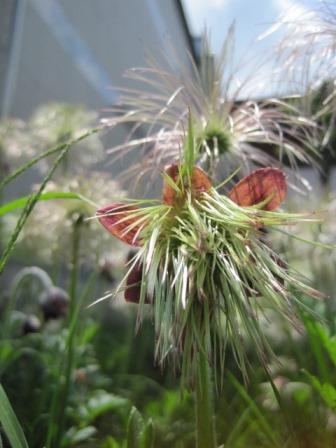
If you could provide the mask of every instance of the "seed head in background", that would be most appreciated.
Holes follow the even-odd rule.
[[[298,162],[312,164],[317,164],[318,153],[311,144],[310,134],[316,125],[313,121],[301,116],[295,107],[275,98],[258,100],[253,97],[257,88],[262,92],[260,86],[263,82],[261,78],[265,64],[255,59],[247,77],[245,73],[247,64],[242,60],[238,66],[233,65],[232,58],[234,47],[234,27],[232,26],[227,35],[220,54],[217,59],[211,54],[209,42],[205,37],[199,68],[194,60],[190,56],[190,67],[183,67],[178,60],[173,61],[179,68],[179,73],[160,68],[155,61],[149,60],[148,68],[135,68],[127,72],[126,76],[145,88],[141,89],[122,89],[119,103],[111,109],[112,116],[102,121],[111,127],[126,123],[134,125],[127,141],[120,145],[109,150],[113,162],[134,151],[135,160],[123,175],[129,178],[144,177],[147,184],[168,164],[177,163],[181,156],[181,147],[188,124],[189,111],[191,112],[196,142],[200,147],[197,161],[211,177],[219,170],[221,178],[226,177],[240,165],[247,174],[254,168],[262,166],[280,166],[285,161],[293,170],[289,170],[297,178],[301,177],[295,168]],[[140,131],[146,132],[143,138],[137,138],[135,133]],[[265,88],[268,82],[264,80]]]
[[[279,16],[275,23],[261,36],[259,36],[259,40],[265,39],[270,35],[279,35],[275,49],[276,61],[282,69],[278,70],[279,82],[282,78],[280,85],[286,89],[288,95],[288,85],[291,94],[305,95],[308,89],[313,90],[318,89],[326,80],[335,78],[336,34],[336,5],[334,1],[321,0],[315,9],[296,5],[291,8],[286,8],[285,12]]]
[[[273,49],[275,68],[273,77],[276,83],[278,96],[283,98],[282,102],[295,107],[301,117],[306,120],[314,122],[315,126],[307,137],[321,158],[321,180],[325,185],[329,179],[330,167],[335,158],[335,146],[336,136],[335,132],[336,112],[336,86],[335,82],[336,56],[336,2],[322,0],[316,8],[312,9],[298,5],[294,5],[286,10],[259,40],[264,40],[270,36],[277,38],[277,44]]]

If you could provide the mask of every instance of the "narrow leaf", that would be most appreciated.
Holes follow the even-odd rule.
[[[175,164],[171,164],[165,171],[164,181],[163,186],[163,202],[168,205],[174,205],[176,195],[180,193],[180,189],[178,187],[177,183],[179,179],[180,174],[179,165]]]
[[[142,434],[140,448],[153,448],[154,446],[154,440],[155,436],[154,427],[153,421],[150,419],[146,424]]]
[[[141,439],[144,426],[144,422],[142,417],[138,410],[134,406],[130,413],[127,429],[127,448],[140,448]]]
[[[17,418],[13,410],[6,394],[1,384],[0,385],[0,421],[4,431],[10,443],[12,448],[28,448],[28,444],[24,435],[23,431]]]
[[[15,246],[19,236],[28,218],[42,194],[48,183],[52,177],[55,171],[69,151],[74,143],[76,143],[93,133],[93,130],[91,132],[84,134],[77,139],[70,142],[66,145],[53,164],[44,178],[37,192],[32,194],[27,201],[9,241],[1,257],[0,264],[0,274],[2,273],[9,258]]]
[[[39,162],[41,160],[50,156],[66,150],[71,147],[75,144],[100,131],[104,127],[97,127],[99,128],[94,128],[88,131],[76,138],[67,142],[62,143],[57,145],[53,147],[33,158],[26,163],[22,165],[13,172],[11,173],[0,182],[0,191],[7,185],[13,181],[17,177]]]
[[[4,215],[17,209],[24,207],[30,199],[32,195],[28,195],[11,201],[1,206],[0,207],[0,216]],[[70,192],[49,192],[40,195],[38,201],[43,201],[59,199],[72,199],[83,200],[84,198],[80,195]]]

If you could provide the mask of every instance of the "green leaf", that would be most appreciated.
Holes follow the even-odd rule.
[[[140,448],[153,448],[154,446],[154,439],[155,435],[154,426],[152,419],[149,419],[143,431],[141,438]]]
[[[321,395],[323,399],[328,405],[331,409],[336,410],[336,390],[334,386],[328,383],[324,383],[322,387]]]
[[[323,347],[327,350],[334,363],[334,355],[332,351],[332,343],[328,336],[326,331],[319,323],[307,316],[303,315],[302,318],[306,328],[310,343],[312,351],[316,361],[316,366],[318,374],[322,381],[327,382],[331,380],[330,370],[328,365],[327,358],[324,352]]]
[[[17,209],[25,206],[31,197],[31,194],[11,201],[1,206],[0,207],[0,216],[4,215]],[[83,200],[84,198],[80,195],[70,192],[49,192],[40,195],[39,201],[43,201],[59,199],[72,199]]]
[[[334,411],[336,411],[336,388],[331,384],[326,382],[322,384],[317,377],[307,372],[305,372],[309,378],[313,386],[319,393],[321,397],[329,408],[330,408]]]
[[[93,426],[88,426],[83,428],[82,428],[75,432],[71,438],[71,444],[73,444],[74,445],[87,440],[97,432],[96,428]]]
[[[196,155],[195,153],[197,149],[194,140],[193,128],[192,123],[191,111],[189,111],[188,126],[188,130],[186,142],[184,148],[184,161],[183,168],[185,171],[184,170],[183,174],[187,174],[190,178],[195,162]]]
[[[278,447],[282,446],[280,442],[277,440],[277,436],[273,428],[262,411],[256,403],[247,392],[246,390],[237,380],[230,372],[228,375],[229,380],[236,389],[239,394],[250,408],[251,412],[254,416],[262,429],[264,433],[269,439],[273,446]]]
[[[112,437],[108,437],[103,443],[101,446],[101,448],[121,448],[121,445]]]
[[[164,171],[163,176],[164,180],[175,192],[180,193],[181,193],[180,190],[174,180],[165,172]]]
[[[127,430],[127,448],[141,448],[141,443],[142,435],[144,428],[144,422],[142,417],[138,410],[134,406],[130,413]]]
[[[4,431],[10,443],[12,448],[28,448],[28,444],[26,440],[25,436],[19,422],[14,412],[6,394],[1,384],[0,385],[0,421]]]
[[[90,423],[94,420],[101,415],[110,411],[117,411],[121,413],[126,413],[129,409],[129,403],[128,399],[112,394],[106,392],[102,390],[98,390],[93,396],[88,399],[86,405],[80,409],[80,415],[82,419],[85,419],[86,424]]]
[[[324,347],[328,353],[334,365],[336,366],[336,338],[334,335],[333,337],[329,336],[327,328],[324,327],[320,324],[316,323],[316,332],[320,338],[321,341]]]

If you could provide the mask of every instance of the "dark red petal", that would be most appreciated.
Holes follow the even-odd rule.
[[[196,166],[193,169],[192,177],[191,181],[193,194],[197,197],[198,196],[202,193],[210,190],[212,186],[211,182],[206,173],[200,168]]]
[[[136,207],[118,203],[114,203],[100,209],[95,213],[99,221],[109,232],[122,241],[133,246],[139,246],[139,235],[140,225],[136,225],[129,229],[129,227],[136,222],[138,218],[135,217],[129,218],[128,217],[133,211],[140,210]]]
[[[140,301],[141,290],[142,276],[143,264],[138,262],[135,265],[128,275],[126,282],[126,288],[124,296],[126,301],[129,302],[138,304]],[[148,297],[146,295],[145,303],[149,303]]]
[[[230,199],[240,206],[250,206],[255,205],[269,198],[269,200],[262,209],[270,211],[277,209],[286,196],[287,186],[284,173],[280,169],[268,167],[256,170],[249,175],[245,177],[235,185],[228,195]]]
[[[164,179],[163,186],[163,202],[168,205],[174,205],[176,192],[166,180],[167,179]],[[178,183],[177,182],[179,174],[179,165],[175,164],[171,164],[168,168],[165,169],[166,176],[167,175],[171,178],[174,183]]]
[[[212,186],[211,182],[208,177],[206,173],[199,167],[195,166],[192,173],[191,180],[191,189],[194,196],[197,197],[202,193],[210,190]],[[176,197],[176,192],[166,180],[164,180],[163,191],[163,202],[168,205],[174,205]],[[178,180],[179,172],[179,165],[173,164],[167,168],[165,172],[179,188]]]

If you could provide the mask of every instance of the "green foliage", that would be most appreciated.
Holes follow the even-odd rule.
[[[312,384],[319,393],[321,397],[325,402],[328,407],[333,411],[335,412],[336,410],[336,389],[332,384],[328,383],[321,383],[318,378],[312,375],[309,375],[309,378]]]
[[[0,383],[0,422],[9,441],[10,441],[12,448],[28,448],[28,445],[21,427],[19,423],[8,399],[4,389]]]
[[[128,422],[127,431],[127,448],[139,448],[141,442],[141,438],[144,425],[143,419],[141,415],[136,408],[133,407],[130,414]]]
[[[60,199],[73,199],[82,200],[86,200],[79,195],[75,193],[65,192],[49,192],[40,195],[39,201],[53,200]],[[7,203],[1,206],[0,207],[0,216],[4,215],[17,209],[23,207],[27,204],[30,199],[30,196],[26,196],[14,200]]]
[[[154,426],[152,421],[150,418],[146,423],[143,418],[137,409],[133,407],[130,413],[128,421],[127,430],[127,448],[153,448],[154,444]]]

